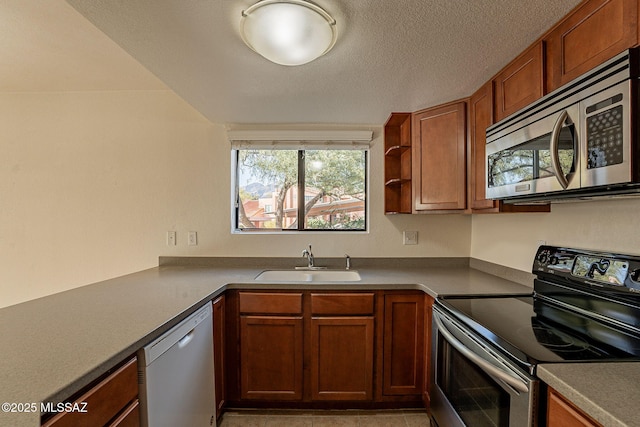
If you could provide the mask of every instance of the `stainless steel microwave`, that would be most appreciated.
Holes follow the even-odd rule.
[[[591,71],[568,83],[487,129],[486,163],[486,196],[490,199],[499,199],[512,203],[524,203],[627,194],[640,195],[640,143],[638,135],[640,98],[638,80],[640,51],[631,48]]]

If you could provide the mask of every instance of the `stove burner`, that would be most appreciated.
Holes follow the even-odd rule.
[[[551,350],[560,350],[564,352],[569,351],[583,351],[591,346],[589,344],[579,339],[544,325],[539,324],[532,327],[535,336],[538,342]]]

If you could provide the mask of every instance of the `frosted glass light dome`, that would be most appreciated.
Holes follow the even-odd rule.
[[[336,39],[336,21],[326,12],[318,6],[303,0],[262,0],[242,12],[240,31],[244,42],[253,50],[265,58],[280,65],[293,66],[305,64],[327,53],[334,46]]]

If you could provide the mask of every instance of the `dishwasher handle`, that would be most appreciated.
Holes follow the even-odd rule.
[[[195,328],[194,328],[178,341],[178,346],[179,348],[183,348],[185,347],[192,341],[195,334]]]

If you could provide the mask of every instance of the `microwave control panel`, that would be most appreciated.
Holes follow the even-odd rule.
[[[623,112],[623,106],[619,104],[623,98],[622,93],[589,106],[586,109],[587,117],[586,121],[587,133],[587,169],[593,169],[623,163],[624,158],[623,153],[623,126],[622,122]]]

